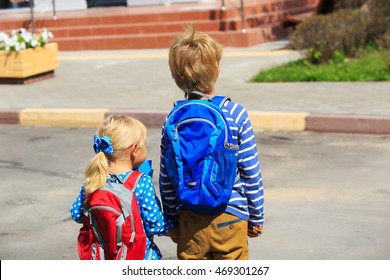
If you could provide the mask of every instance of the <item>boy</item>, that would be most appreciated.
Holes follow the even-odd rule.
[[[179,227],[177,244],[177,258],[182,259],[248,259],[248,237],[258,237],[262,232],[262,227],[264,219],[263,208],[264,200],[262,178],[255,139],[247,111],[241,105],[227,100],[222,109],[233,135],[234,144],[239,147],[237,165],[240,179],[236,179],[228,205],[223,213],[204,215],[193,213],[177,202],[176,192],[172,183],[168,178],[162,149],[161,153],[160,174],[160,190],[165,214],[174,221],[178,221]],[[215,94],[214,87],[220,71],[219,63],[222,56],[222,47],[205,33],[197,32],[193,26],[187,26],[183,35],[178,37],[172,45],[169,54],[169,64],[172,76],[178,86],[185,94],[188,99],[200,99],[193,91],[201,92],[212,98]],[[162,134],[161,147],[166,147],[168,141]]]

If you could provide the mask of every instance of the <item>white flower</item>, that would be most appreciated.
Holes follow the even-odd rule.
[[[19,42],[15,42],[14,47],[16,52],[17,51],[21,51],[22,49],[21,44]]]
[[[8,39],[8,35],[6,33],[2,32],[0,32],[0,41],[4,41],[7,37]]]
[[[34,48],[38,46],[38,42],[34,37],[31,41],[31,47]]]
[[[0,31],[0,51],[4,50],[8,52],[13,51],[19,51],[30,48],[42,47],[48,43],[49,39],[54,38],[53,34],[46,29],[45,27],[40,34],[33,34],[22,27],[21,29],[17,30],[12,30],[10,35]]]
[[[4,42],[6,46],[7,45],[13,45],[13,41],[9,38],[5,38]]]
[[[22,39],[26,42],[30,42],[32,38],[32,34],[30,33],[22,33],[21,35]]]

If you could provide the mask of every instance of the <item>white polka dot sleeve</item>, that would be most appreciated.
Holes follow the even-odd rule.
[[[165,235],[171,231],[173,227],[173,223],[168,218],[162,211],[160,201],[155,192],[154,186],[151,177],[147,175],[141,176],[141,178],[136,188],[135,193],[139,206],[142,219],[144,223],[144,228],[147,233],[155,235],[161,236]]]

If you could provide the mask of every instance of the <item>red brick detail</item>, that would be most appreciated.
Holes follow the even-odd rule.
[[[35,28],[38,33],[42,28],[46,28],[54,34],[54,41],[58,43],[60,51],[83,50],[95,50],[153,48],[166,48],[178,33],[182,32],[186,23],[194,24],[198,30],[206,32],[214,36],[226,47],[248,47],[277,39],[288,34],[281,27],[282,22],[289,16],[314,13],[319,0],[246,0],[244,6],[246,35],[241,33],[243,26],[241,18],[240,1],[233,2],[225,1],[227,10],[221,11],[219,1],[202,6],[202,4],[173,4],[168,6],[129,7],[113,7],[58,13],[58,19],[54,20],[49,13],[37,16],[35,22]],[[0,29],[5,32],[28,25],[29,21],[28,13],[22,17],[1,16],[0,21]],[[195,7],[199,5],[199,9]]]
[[[0,109],[0,124],[19,124],[20,120],[20,117],[19,117],[21,109]]]
[[[365,116],[343,115],[321,115],[317,114],[307,116],[306,120],[306,124],[305,131],[328,132],[354,133],[369,134],[390,134],[390,116],[385,117],[381,116]]]

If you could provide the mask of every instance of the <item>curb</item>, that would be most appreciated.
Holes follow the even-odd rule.
[[[354,115],[337,115],[315,114],[304,112],[248,112],[254,131],[261,131],[302,132],[302,131],[325,132],[366,134],[390,134],[390,116]],[[0,125],[46,126],[83,127],[96,128],[103,119],[108,116],[114,114],[122,114],[129,115],[138,119],[148,127],[161,127],[165,118],[169,111],[157,110],[110,109],[98,108],[89,109],[85,108],[27,108],[21,109],[13,108],[11,109],[0,109]]]

